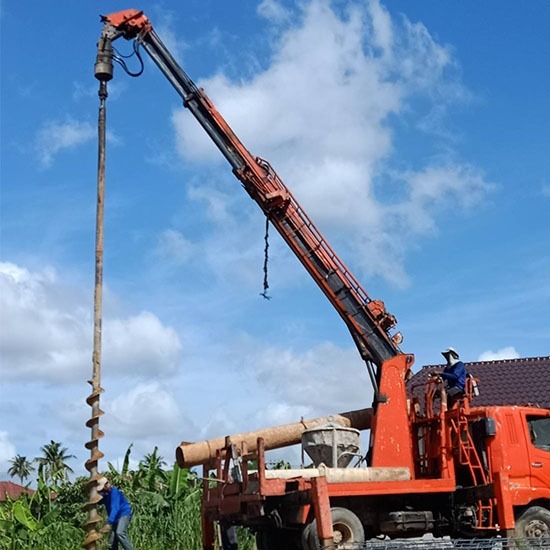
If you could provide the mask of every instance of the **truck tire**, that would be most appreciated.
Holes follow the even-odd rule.
[[[332,522],[334,534],[335,549],[342,550],[350,548],[357,548],[359,543],[364,543],[365,539],[364,528],[360,520],[355,513],[346,508],[334,507],[331,511]],[[304,550],[318,550],[320,546],[317,530],[316,522],[315,520],[309,525],[308,547]]]
[[[550,538],[550,512],[548,509],[538,506],[531,506],[524,511],[516,520],[516,525],[514,534],[514,538]]]

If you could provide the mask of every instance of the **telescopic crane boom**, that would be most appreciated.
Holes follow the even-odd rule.
[[[371,430],[365,468],[340,468],[337,453],[340,446],[332,432],[332,467],[267,471],[264,450],[292,443],[302,431],[303,422],[282,427],[229,437],[178,447],[175,454],[181,468],[203,463],[202,529],[204,550],[216,548],[215,523],[248,526],[257,532],[258,549],[271,550],[282,548],[343,548],[362,546],[367,536],[412,537],[432,533],[439,536],[491,537],[516,533],[523,537],[546,537],[550,526],[550,483],[545,435],[550,412],[533,406],[470,406],[472,387],[449,409],[444,385],[435,378],[426,385],[423,406],[420,397],[408,394],[405,382],[414,358],[399,351],[400,334],[389,334],[397,322],[380,301],[372,300],[319,232],[268,162],[250,154],[208,98],[178,65],[142,11],[129,10],[101,17],[104,24],[98,47],[95,74],[100,82],[100,98],[106,97],[106,82],[113,77],[113,61],[124,62],[116,56],[111,42],[121,37],[134,41],[136,55],[143,46],[230,164],[235,174],[344,320],[365,362],[374,387],[375,399],[372,410],[344,414],[363,413],[362,428],[367,424]],[[94,550],[98,536],[94,527],[98,520],[92,488],[86,547]],[[257,469],[248,470],[249,460],[257,460]],[[339,457],[355,453],[345,450]],[[320,447],[331,446],[322,440]]]
[[[182,98],[184,106],[189,109],[231,165],[234,173],[250,196],[254,199],[340,315],[346,324],[366,364],[376,395],[379,389],[381,366],[385,361],[402,354],[398,347],[402,335],[398,333],[393,336],[389,332],[396,324],[396,318],[386,311],[383,302],[371,299],[350,271],[335,253],[287,187],[268,162],[251,154],[235,134],[202,89],[198,87],[178,64],[156,33],[147,17],[139,10],[126,10],[101,17],[104,25],[98,45],[98,61],[96,65],[96,75],[104,69],[105,56],[112,55],[112,41],[120,37],[135,41],[136,46],[142,46]]]

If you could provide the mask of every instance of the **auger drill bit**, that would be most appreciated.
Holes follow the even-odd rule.
[[[101,340],[102,306],[103,258],[104,194],[105,178],[106,111],[107,83],[113,77],[113,51],[109,29],[104,28],[98,43],[98,49],[95,67],[95,76],[99,81],[99,96],[100,102],[98,120],[98,169],[97,192],[95,269],[94,316],[93,371],[92,379],[88,381],[92,387],[92,393],[87,397],[86,402],[92,409],[91,418],[85,423],[91,430],[91,438],[84,446],[90,450],[90,457],[85,464],[85,468],[91,473],[87,485],[89,496],[85,509],[89,514],[85,525],[86,537],[82,547],[88,550],[96,550],[96,542],[103,537],[97,527],[102,520],[97,510],[97,504],[101,499],[97,489],[97,480],[99,479],[98,462],[104,455],[99,449],[99,441],[104,435],[99,426],[99,420],[103,412],[100,408],[100,395],[104,391],[100,384],[101,376]]]

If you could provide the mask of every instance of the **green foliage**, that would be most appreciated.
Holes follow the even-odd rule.
[[[29,477],[34,468],[31,461],[28,461],[26,457],[21,455],[17,455],[12,459],[10,461],[11,465],[8,470],[8,474],[12,477],[18,477],[23,485],[25,479]]]
[[[32,510],[37,508],[35,496],[22,495],[18,500],[9,500],[0,504],[0,550],[22,550],[31,549],[44,550],[48,549],[70,550],[80,546],[82,538],[82,531],[69,523],[55,510],[50,511],[39,519],[38,514]]]
[[[274,470],[282,470],[291,469],[291,464],[288,462],[284,460],[280,460],[277,462],[273,462],[268,465],[268,468]]]
[[[41,447],[42,456],[36,458],[36,461],[39,465],[38,469],[39,477],[46,481],[66,481],[68,477],[68,473],[73,473],[72,468],[67,464],[67,460],[75,458],[75,456],[67,454],[67,448],[61,446],[61,443],[51,440],[50,443]]]
[[[83,477],[78,477],[74,482],[62,484],[56,492],[54,502],[56,511],[58,511],[60,517],[65,518],[67,522],[77,528],[80,528],[86,522],[86,513],[83,508],[83,504],[88,500],[88,492],[85,486],[89,478]]]
[[[166,464],[156,448],[142,459],[134,472],[129,469],[129,461],[132,445],[129,446],[120,472],[109,462],[106,474],[112,484],[124,492],[134,510],[129,532],[135,550],[202,550],[201,519],[201,505],[202,483],[192,471],[179,468],[176,464],[169,470],[164,469]],[[66,473],[71,470],[62,466],[71,456],[61,444],[52,442],[41,449],[43,454],[36,492],[32,495],[23,495],[17,500],[9,500],[0,504],[0,550],[72,550],[80,548],[85,537],[83,527],[86,521],[86,515],[83,508],[89,497],[86,485],[89,479],[81,476],[72,482],[66,481]],[[245,529],[238,529],[239,548],[243,550],[256,550],[253,536]],[[106,550],[106,536],[98,544],[98,550]]]
[[[162,468],[166,464],[163,458],[157,454],[158,448],[155,446],[153,453],[147,455],[140,461],[136,478],[141,487],[146,487],[150,492],[162,487],[166,481],[166,475]]]
[[[108,462],[109,476],[112,482],[115,478],[118,479],[126,479],[129,473],[129,468],[131,451],[133,444],[130,444],[125,454],[122,468],[120,474],[116,469],[111,462]]]
[[[24,527],[30,531],[36,531],[38,528],[38,523],[33,516],[28,506],[27,506],[20,501],[16,501],[13,506],[12,513],[14,519],[18,522]]]

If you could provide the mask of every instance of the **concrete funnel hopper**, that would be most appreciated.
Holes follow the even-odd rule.
[[[360,433],[357,429],[345,427],[333,422],[329,422],[320,426],[306,430],[302,434],[302,449],[312,460],[316,468],[322,463],[329,467],[336,467],[345,468],[358,453],[360,446]]]

